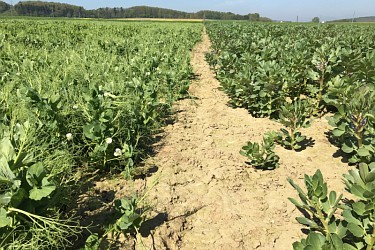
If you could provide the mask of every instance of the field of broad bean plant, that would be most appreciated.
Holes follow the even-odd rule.
[[[252,166],[261,169],[275,169],[278,165],[279,157],[274,151],[276,144],[290,150],[301,151],[310,143],[300,130],[310,126],[314,119],[324,116],[328,117],[331,129],[327,136],[332,144],[338,147],[341,155],[353,168],[343,178],[347,190],[354,198],[344,199],[334,191],[329,192],[319,169],[313,176],[305,175],[306,192],[290,179],[290,183],[298,192],[300,201],[290,197],[291,202],[304,212],[305,217],[300,217],[296,220],[305,226],[309,232],[307,238],[295,243],[293,249],[373,249],[375,245],[375,56],[375,41],[373,25],[300,25],[226,24],[214,23],[206,26],[212,42],[212,51],[207,55],[207,59],[215,70],[224,90],[231,98],[230,105],[246,108],[254,117],[268,117],[281,123],[283,127],[280,131],[269,131],[264,135],[262,143],[250,142],[242,148],[241,154],[247,157]],[[330,166],[317,166],[318,169]]]

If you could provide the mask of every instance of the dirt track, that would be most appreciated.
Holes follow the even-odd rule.
[[[137,249],[207,249],[292,249],[292,243],[302,237],[301,227],[294,219],[300,213],[286,198],[298,196],[296,191],[291,188],[286,179],[290,177],[302,185],[303,174],[313,174],[317,168],[321,169],[330,186],[340,192],[344,191],[340,176],[348,170],[347,164],[341,162],[341,158],[331,157],[338,150],[329,143],[324,133],[330,129],[326,119],[315,120],[311,128],[304,130],[304,134],[311,137],[315,142],[314,146],[298,153],[278,147],[276,150],[280,157],[280,167],[274,171],[257,171],[245,164],[246,159],[239,154],[239,149],[249,141],[260,141],[263,134],[269,130],[278,130],[280,125],[267,119],[254,119],[243,109],[234,109],[227,106],[228,97],[218,89],[219,83],[203,58],[210,46],[209,38],[204,34],[203,41],[196,46],[191,55],[192,65],[198,77],[191,87],[191,92],[196,99],[181,100],[175,107],[177,112],[174,123],[166,127],[163,140],[154,146],[159,150],[155,157],[149,159],[148,164],[154,164],[159,168],[157,173],[146,180],[149,187],[157,180],[156,186],[149,192],[148,199],[155,206],[149,218],[156,217],[149,224],[150,232],[143,233],[143,238],[139,234]]]

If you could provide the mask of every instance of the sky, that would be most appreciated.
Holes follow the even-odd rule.
[[[227,12],[231,12],[239,14],[258,13],[262,16],[268,17],[274,20],[286,20],[295,21],[298,15],[300,21],[310,21],[315,16],[320,17],[321,21],[345,18],[371,16],[375,16],[375,0],[284,0],[195,0],[184,1],[174,0],[108,0],[104,1],[94,0],[47,0],[45,1],[62,2],[82,6],[86,9],[94,9],[102,7],[128,7],[144,5],[179,10],[189,12],[195,12],[201,10],[211,10]],[[4,2],[16,4],[19,1],[9,0]]]

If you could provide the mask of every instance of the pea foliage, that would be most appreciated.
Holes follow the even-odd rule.
[[[202,28],[200,24],[106,22],[93,21],[35,20],[5,20],[0,20],[0,227],[0,248],[13,249],[21,246],[30,249],[60,249],[69,246],[82,229],[77,221],[65,215],[64,208],[68,207],[82,175],[96,173],[122,172],[124,177],[131,177],[136,164],[145,156],[151,137],[164,123],[164,118],[170,114],[172,103],[188,94],[188,86],[193,74],[190,64],[190,50],[199,39]],[[140,226],[142,216],[133,220],[133,212],[126,215],[125,208],[118,212],[125,214],[119,230]]]

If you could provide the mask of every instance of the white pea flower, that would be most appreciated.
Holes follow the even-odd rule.
[[[116,96],[108,92],[106,92],[102,95],[105,97],[117,98],[116,97]]]
[[[17,123],[15,124],[17,125],[15,125],[18,130],[21,126],[21,124]]]
[[[111,144],[113,142],[112,138],[106,138],[105,141],[107,144]]]
[[[117,148],[116,147],[114,154],[115,157],[117,157],[121,156],[123,152],[122,151],[121,149]]]
[[[78,109],[78,105],[73,105],[73,109]]]
[[[66,136],[67,140],[70,140],[68,141],[73,140],[73,136],[72,133],[67,133]]]

